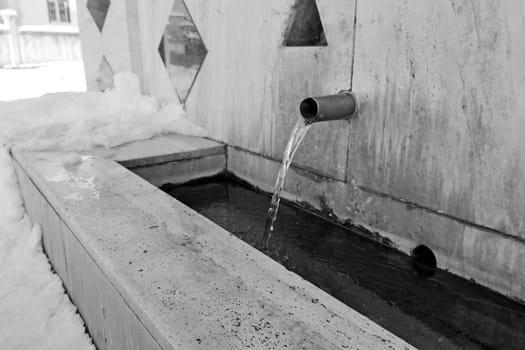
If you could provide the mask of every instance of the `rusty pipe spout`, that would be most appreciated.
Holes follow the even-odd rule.
[[[299,106],[300,112],[303,118],[310,123],[325,121],[348,119],[354,118],[357,114],[358,110],[358,101],[356,95],[352,92],[348,90],[343,90],[337,94],[318,97],[309,97],[303,100]]]

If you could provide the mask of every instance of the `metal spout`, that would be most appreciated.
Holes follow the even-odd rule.
[[[346,119],[350,119],[356,116],[358,111],[358,101],[356,95],[352,92],[348,90],[343,90],[337,94],[318,97],[310,97],[303,100],[299,107],[302,117],[311,123],[325,121]]]

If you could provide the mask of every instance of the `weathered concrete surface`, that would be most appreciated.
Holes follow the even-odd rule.
[[[226,153],[225,145],[212,140],[196,137],[177,135],[169,135],[156,137],[152,139],[142,141],[138,141],[127,144],[108,150],[102,152],[105,157],[110,157],[127,168],[136,168],[174,161],[224,154]]]
[[[265,147],[265,154],[275,159],[282,159],[282,154],[293,126],[299,117],[298,106],[303,99],[310,96],[319,96],[336,93],[341,90],[351,88],[351,67],[349,58],[353,57],[354,15],[354,0],[329,0],[327,1],[317,1],[320,15],[328,43],[327,47],[280,47],[278,53],[278,60],[276,66],[277,73],[273,80],[274,85],[273,89],[277,90],[277,104],[271,109],[263,113],[267,119],[266,123],[271,122],[272,144]],[[295,163],[314,169],[319,173],[325,174],[337,179],[344,180],[346,171],[346,153],[340,151],[347,149],[349,130],[347,123],[338,121],[328,124],[318,124],[303,142],[295,157]]]
[[[356,49],[354,73],[354,90],[368,93],[370,101],[357,122],[352,124],[349,158],[348,179],[381,192],[406,199],[515,236],[525,237],[525,198],[525,147],[522,141],[525,125],[525,71],[522,64],[525,57],[524,26],[525,14],[522,1],[495,2],[491,1],[434,1],[428,4],[417,1],[375,1],[358,2]]]
[[[208,156],[161,163],[148,166],[134,168],[130,168],[135,174],[145,179],[152,184],[156,186],[161,186],[167,184],[179,184],[188,182],[193,180],[210,177],[223,173],[226,168],[226,158],[225,154]]]
[[[55,270],[59,275],[69,296],[79,311],[95,344],[98,349],[162,349],[155,340],[137,315],[127,304],[105,273],[87,251],[70,228],[61,218],[57,212],[39,190],[21,167],[15,162],[20,189],[25,202],[25,208],[32,220],[39,223],[43,229],[42,241],[45,251]]]
[[[382,348],[411,349],[409,345],[214,224],[113,161],[99,154],[81,155],[48,152],[26,153],[13,151],[23,195],[32,218],[42,223],[45,248],[72,298],[82,314],[99,349],[238,349],[247,347],[265,349],[376,349]]]
[[[226,167],[226,146],[218,142],[201,138],[178,135],[163,136],[148,140],[135,142],[121,146],[110,151],[100,152],[104,157],[113,159],[154,185],[159,186],[170,183],[175,184],[187,182],[196,179],[214,176],[225,171]]]

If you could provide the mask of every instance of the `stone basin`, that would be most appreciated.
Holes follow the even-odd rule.
[[[14,149],[12,153],[21,191],[29,216],[42,227],[44,249],[84,321],[97,347],[101,349],[373,349],[387,348],[408,349],[412,346],[271,259],[154,186],[166,183],[179,183],[220,173],[226,169],[227,154],[225,145],[208,139],[171,135],[125,145],[112,150],[98,149],[81,153],[69,153],[52,151],[26,152]]]

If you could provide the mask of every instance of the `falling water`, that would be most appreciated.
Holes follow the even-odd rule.
[[[280,195],[283,188],[287,170],[288,170],[295,154],[304,137],[311,126],[311,123],[301,117],[296,123],[291,133],[283,156],[283,160],[275,183],[274,192],[271,201],[270,207],[267,213],[265,228],[261,243],[262,247],[265,251],[268,247],[273,229],[273,225],[277,216],[280,199]]]

